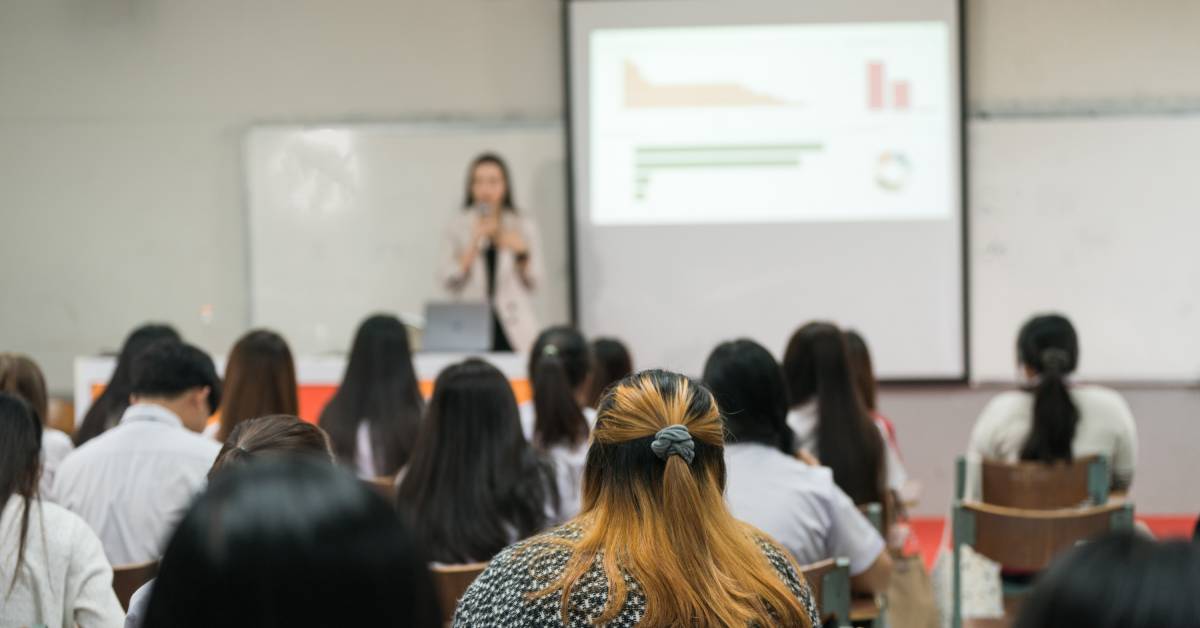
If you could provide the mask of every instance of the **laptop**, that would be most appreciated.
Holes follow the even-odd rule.
[[[422,339],[422,350],[426,352],[440,352],[471,353],[491,351],[492,345],[492,333],[491,306],[485,302],[432,302],[426,304],[425,315],[425,326]]]

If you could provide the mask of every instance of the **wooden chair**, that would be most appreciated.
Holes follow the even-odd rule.
[[[1132,529],[1133,523],[1133,507],[1127,503],[1058,510],[1023,510],[973,502],[957,501],[953,508],[952,525],[953,564],[952,569],[952,628],[962,628],[960,555],[962,545],[968,545],[980,554],[1008,568],[1037,572],[1044,569],[1058,554],[1076,544],[1102,535],[1111,531]],[[1005,586],[1005,595],[1018,595],[1026,592],[1027,587]]]
[[[824,625],[837,627],[850,626],[851,591],[850,586],[849,559],[844,557],[823,560],[800,568],[808,583],[820,617]]]
[[[143,585],[156,577],[159,565],[157,560],[144,563],[113,567],[113,588],[123,609],[127,611],[131,596]]]
[[[452,620],[458,602],[472,582],[485,570],[487,562],[458,565],[444,565],[430,566],[438,601],[444,621],[448,623]]]
[[[1110,481],[1107,459],[1102,456],[1089,456],[1066,463],[1049,464],[1033,462],[1011,463],[987,460],[980,462],[981,500],[988,504],[1007,507],[1034,510],[1073,508],[1086,504],[1099,505],[1108,502]],[[964,500],[966,468],[965,458],[958,457],[956,473],[956,496]]]
[[[396,493],[395,478],[392,476],[382,476],[363,480],[373,491],[380,495],[391,504],[395,504],[396,500]]]

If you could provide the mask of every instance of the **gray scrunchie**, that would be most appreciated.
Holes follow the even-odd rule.
[[[666,460],[672,455],[678,455],[684,459],[686,463],[690,464],[695,456],[695,444],[686,426],[681,424],[674,424],[662,429],[656,433],[655,438],[650,445],[653,452],[661,459]]]

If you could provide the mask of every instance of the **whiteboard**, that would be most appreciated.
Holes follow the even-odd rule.
[[[408,322],[419,322],[426,302],[445,298],[435,276],[441,258],[445,225],[462,208],[468,164],[479,153],[493,150],[507,159],[512,178],[514,198],[520,211],[532,213],[542,232],[546,278],[534,301],[541,325],[562,322],[568,318],[566,195],[562,121],[552,121],[257,126],[249,130],[244,148],[247,203],[250,325],[270,327],[288,338],[295,353],[306,355],[347,351],[357,324],[371,312],[395,312]]]
[[[1081,345],[1080,377],[1093,380],[1181,382],[1200,378],[1200,116],[1157,117],[979,120],[969,125],[971,363],[973,380],[1011,381],[1015,373],[1015,341],[1018,328],[1032,312],[1064,312],[1076,325]]]

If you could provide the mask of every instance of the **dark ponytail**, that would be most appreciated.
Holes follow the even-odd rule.
[[[572,447],[579,445],[587,439],[589,427],[576,398],[576,392],[586,381],[590,373],[591,359],[589,347],[581,333],[571,327],[557,326],[543,331],[536,340],[530,355],[529,370],[533,391],[535,417],[533,442],[539,447],[546,448],[559,444],[565,444]]]
[[[1067,318],[1059,315],[1036,316],[1023,326],[1018,337],[1017,349],[1020,362],[1037,375],[1036,382],[1032,388],[1034,399],[1033,418],[1030,433],[1021,450],[1021,459],[1048,463],[1073,460],[1072,444],[1079,419],[1079,412],[1071,397],[1066,378],[1076,368],[1078,361],[1078,342],[1075,330]]]

